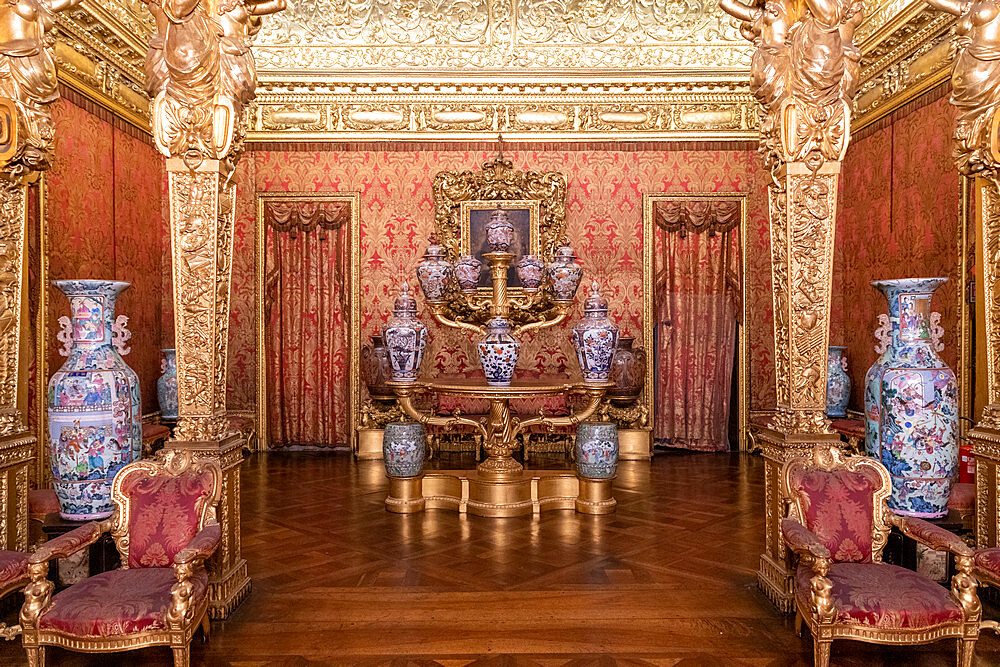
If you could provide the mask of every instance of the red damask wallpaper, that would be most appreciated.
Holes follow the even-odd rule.
[[[120,297],[115,313],[129,316],[131,354],[125,359],[140,377],[144,413],[157,410],[156,381],[160,374],[160,348],[162,344],[162,261],[169,261],[169,249],[163,246],[163,160],[147,142],[63,98],[53,107],[56,127],[56,158],[46,177],[48,197],[47,219],[49,250],[49,279],[87,278],[125,280],[133,284]],[[60,290],[50,286],[48,302],[48,372],[56,371],[65,360],[57,353],[61,345],[57,342],[58,318],[67,314],[68,302]]]
[[[229,409],[252,411],[255,399],[254,310],[254,192],[331,192],[360,191],[362,339],[382,328],[402,279],[414,280],[414,272],[433,226],[432,180],[438,171],[475,169],[495,154],[493,149],[459,150],[409,149],[401,145],[399,150],[253,151],[241,159],[233,271],[232,321],[230,330]],[[657,192],[752,192],[763,189],[765,182],[754,150],[602,150],[568,144],[563,148],[539,150],[523,149],[508,153],[518,169],[562,171],[568,177],[568,235],[585,270],[585,282],[597,278],[624,333],[639,335],[642,330],[642,194]],[[765,199],[754,193],[750,203],[748,239],[751,276],[748,287],[752,360],[752,404],[755,409],[773,405],[771,306]],[[575,363],[568,332],[582,312],[582,297],[567,325],[528,336],[523,342],[520,369],[560,373]],[[425,364],[437,373],[461,373],[476,366],[468,334],[440,329],[425,318],[433,330]]]
[[[876,359],[874,335],[879,314],[888,312],[884,296],[870,285],[871,280],[913,277],[946,276],[950,279],[936,292],[932,307],[942,314],[944,352],[941,357],[953,368],[957,368],[959,332],[959,271],[961,182],[951,158],[951,133],[953,110],[946,95],[935,101],[897,116],[886,126],[853,142],[843,165],[835,265],[835,305],[830,344],[846,345],[852,382],[851,409],[863,410],[863,381],[868,368]]]

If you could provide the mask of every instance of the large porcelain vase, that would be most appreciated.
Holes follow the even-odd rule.
[[[888,504],[896,513],[919,517],[940,517],[946,514],[952,479],[958,463],[957,418],[957,388],[954,374],[936,353],[930,334],[931,296],[946,277],[876,281],[871,283],[885,294],[889,305],[890,338],[882,355],[868,371],[865,384],[866,446],[869,454],[882,462],[888,469],[892,478],[893,488]]]
[[[477,348],[487,384],[493,386],[505,386],[511,383],[519,355],[520,343],[512,334],[510,322],[498,316],[488,321],[486,328],[486,335],[477,343]]]
[[[851,381],[847,371],[846,348],[841,346],[830,346],[828,354],[827,383],[827,416],[840,418],[846,416],[846,409],[850,398],[851,388]]]
[[[592,292],[585,302],[584,309],[584,316],[573,328],[572,341],[577,354],[583,378],[586,382],[597,383],[604,383],[609,381],[612,359],[616,349],[618,340],[618,327],[608,319],[608,303],[600,294],[596,280],[592,286]]]
[[[161,418],[175,421],[178,417],[178,401],[176,353],[174,348],[160,350],[164,356],[161,365],[161,375],[158,379],[157,384],[158,400]]]
[[[416,301],[410,294],[408,284],[404,282],[399,295],[395,301],[393,315],[388,322],[383,333],[383,339],[388,350],[393,381],[413,381],[417,379],[428,339],[427,327],[418,319]]]
[[[112,513],[111,486],[114,476],[123,466],[141,457],[141,402],[138,376],[124,361],[113,343],[116,298],[130,283],[92,280],[72,280],[53,283],[69,297],[71,316],[70,325],[60,337],[69,348],[67,361],[53,375],[48,386],[48,417],[53,482],[63,518],[70,520],[93,520],[108,517]]]

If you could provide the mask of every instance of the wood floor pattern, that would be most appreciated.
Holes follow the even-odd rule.
[[[650,463],[623,463],[615,485],[618,513],[597,518],[564,511],[511,519],[464,517],[443,510],[402,517],[384,511],[386,483],[380,462],[353,462],[347,454],[299,453],[256,455],[243,465],[243,550],[253,578],[253,593],[226,622],[215,622],[209,644],[194,643],[191,664],[245,667],[272,665],[511,666],[565,667],[614,665],[771,666],[811,665],[812,640],[795,636],[790,618],[779,614],[756,587],[755,573],[762,542],[762,465],[759,458],[736,454],[665,454]],[[834,643],[833,665],[954,665],[954,641],[897,649],[840,641]],[[49,649],[49,665],[171,665],[170,651],[164,648],[114,655],[87,655]],[[1000,639],[985,633],[978,645],[976,665],[1000,664]],[[0,665],[26,664],[19,640],[0,643]]]

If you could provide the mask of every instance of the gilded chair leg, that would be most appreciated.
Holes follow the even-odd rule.
[[[27,659],[29,667],[45,667],[45,653],[46,647],[42,646],[37,647],[25,647]]]
[[[203,643],[208,643],[210,636],[210,621],[208,613],[206,612],[203,618],[201,623],[202,635],[202,639]]]
[[[958,667],[971,667],[973,661],[976,639],[958,639],[957,654],[957,663]]]
[[[803,619],[801,613],[796,609],[794,620],[794,627],[796,635],[801,638],[802,636],[802,631]]]
[[[832,641],[828,640],[822,640],[814,638],[814,667],[829,667],[830,661]]]
[[[176,646],[172,648],[174,660],[174,667],[190,667],[190,645],[186,645],[182,647]]]

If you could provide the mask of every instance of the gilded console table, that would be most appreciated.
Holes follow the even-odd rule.
[[[482,378],[390,382],[400,407],[407,416],[422,424],[446,427],[461,425],[471,426],[482,436],[487,458],[473,471],[435,471],[408,478],[391,477],[386,506],[390,512],[409,513],[438,508],[451,509],[487,517],[505,517],[536,513],[544,509],[575,509],[580,513],[603,514],[614,512],[616,503],[612,493],[612,479],[596,480],[579,477],[575,472],[556,470],[527,471],[511,456],[517,445],[517,436],[530,426],[541,425],[551,428],[573,426],[587,419],[595,413],[611,383],[591,383],[570,379],[515,379],[507,386],[491,386]],[[490,400],[490,414],[477,420],[459,415],[445,416],[424,413],[415,407],[413,400],[416,395],[427,392]],[[511,414],[509,404],[510,399],[560,395],[581,394],[588,398],[584,409],[563,417],[540,416],[522,419]]]

